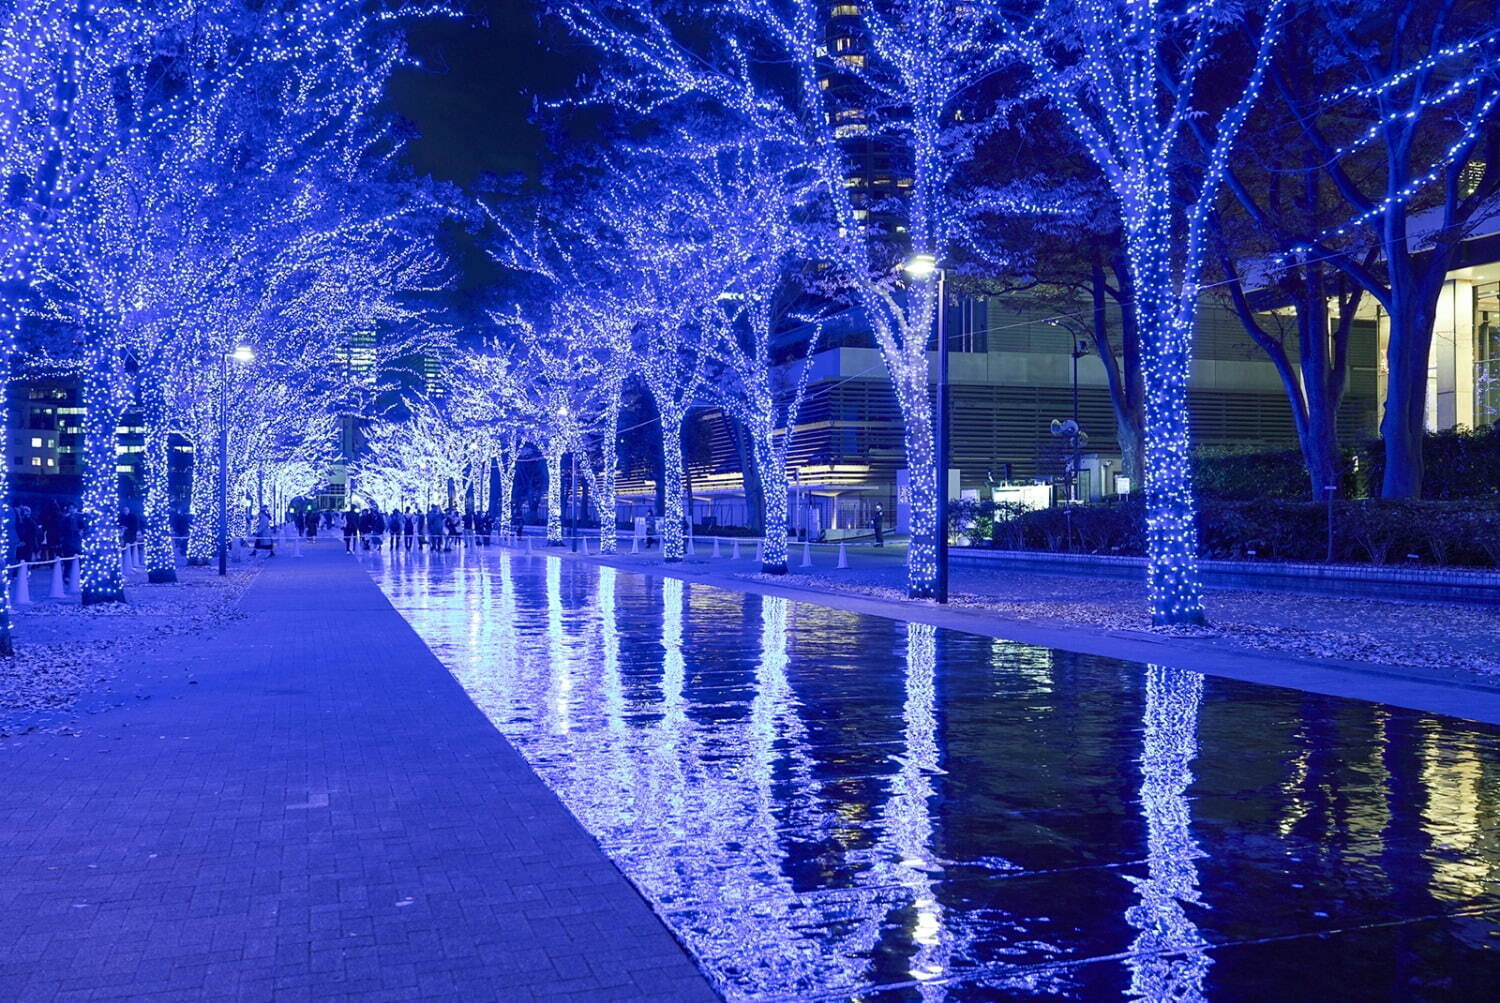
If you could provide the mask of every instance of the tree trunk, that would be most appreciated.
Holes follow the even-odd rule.
[[[1148,207],[1139,226],[1127,235],[1136,306],[1145,394],[1144,448],[1148,589],[1154,625],[1189,625],[1205,623],[1201,589],[1197,573],[1197,538],[1191,464],[1188,395],[1192,317],[1185,315],[1171,260],[1173,220],[1169,209],[1170,197],[1162,194],[1157,207]]]
[[[767,526],[765,480],[761,472],[763,468],[758,456],[754,432],[745,423],[735,422],[734,426],[736,433],[734,437],[741,470],[746,502],[746,528],[755,534],[765,535]],[[782,526],[784,535],[786,505],[784,496],[785,490],[783,477]]]
[[[1121,452],[1122,472],[1129,478],[1133,491],[1143,487],[1142,410],[1142,393],[1139,368],[1138,336],[1132,312],[1128,269],[1123,261],[1116,256],[1114,267],[1120,287],[1121,312],[1120,357],[1117,357],[1109,329],[1106,296],[1109,290],[1102,263],[1096,258],[1091,269],[1091,288],[1093,307],[1092,337],[1096,352],[1105,370],[1107,385],[1116,422],[1117,438]]]
[[[217,524],[215,467],[216,458],[206,443],[210,436],[200,435],[194,446],[188,510],[191,516],[186,562],[191,566],[207,566],[214,561],[216,549],[215,529]]]
[[[6,460],[0,463],[0,567],[7,567],[11,562],[13,557],[10,531],[14,518],[12,510],[9,474],[10,462]],[[13,620],[8,579],[0,582],[0,655],[7,658],[14,655],[12,628]],[[0,349],[0,387],[6,388],[10,386],[12,360],[9,350]],[[11,450],[9,416],[7,409],[2,415],[6,420],[4,424],[4,434],[0,436],[0,445],[4,445],[6,458],[14,454]],[[8,399],[4,406],[8,409]]]
[[[83,379],[84,485],[82,511],[87,524],[81,561],[82,604],[90,605],[125,601],[124,574],[121,551],[118,457],[117,453],[119,406],[117,386],[119,361],[112,352],[104,352],[93,359]]]
[[[909,597],[919,599],[934,598],[937,585],[937,505],[939,482],[935,453],[935,424],[929,391],[925,359],[920,371],[902,373],[902,383],[897,387],[898,399],[904,402],[904,442],[908,475],[910,537],[907,566]]]
[[[558,442],[549,442],[546,453],[546,472],[547,476],[546,499],[546,538],[548,546],[563,546],[563,538],[561,502],[562,494],[562,459],[564,450]]]
[[[1388,369],[1386,403],[1380,426],[1385,455],[1381,497],[1389,499],[1412,499],[1421,497],[1423,477],[1423,446],[1429,361],[1437,296],[1424,297],[1414,276],[1400,275],[1390,285],[1392,307],[1387,357]]]
[[[612,386],[606,402],[606,419],[600,442],[601,468],[597,481],[596,502],[600,527],[600,550],[603,555],[615,554],[618,550],[617,481],[619,424],[623,401],[621,387],[617,384]]]
[[[659,406],[663,462],[662,495],[664,501],[661,534],[664,561],[671,562],[681,561],[686,551],[683,532],[685,479],[682,441],[685,413],[674,408]]]
[[[781,575],[787,572],[788,562],[787,539],[788,505],[788,493],[784,454],[777,450],[774,441],[774,422],[767,418],[753,436],[753,466],[757,473],[757,481],[763,485],[763,524],[764,528],[761,571],[766,574]]]
[[[160,379],[152,377],[144,388],[143,415],[145,430],[145,483],[142,528],[144,538],[148,579],[153,584],[177,582],[175,554],[172,538],[169,472],[169,430],[166,424],[166,408],[159,389]]]

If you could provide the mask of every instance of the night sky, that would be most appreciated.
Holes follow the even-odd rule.
[[[483,172],[535,174],[541,143],[540,132],[527,122],[534,96],[546,100],[562,96],[583,70],[584,53],[566,43],[556,25],[539,26],[536,0],[464,0],[471,17],[424,25],[410,34],[411,51],[423,64],[422,70],[403,73],[391,83],[391,98],[396,112],[414,125],[420,135],[408,145],[407,159],[417,171],[469,187]]]

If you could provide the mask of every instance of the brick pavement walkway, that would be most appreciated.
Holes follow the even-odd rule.
[[[354,561],[324,546],[301,561],[277,559],[260,574],[242,602],[246,616],[212,637],[184,639],[160,654],[133,704],[87,719],[78,737],[31,733],[0,745],[0,999],[209,998],[270,999],[714,999],[706,981],[642,899],[429,652]]]

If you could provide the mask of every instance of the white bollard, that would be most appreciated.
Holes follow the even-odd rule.
[[[757,538],[755,550],[754,560],[757,564],[761,564],[764,562],[763,551],[763,541]]]
[[[149,569],[146,558],[146,550],[144,541],[136,543],[137,551],[138,569],[143,573],[149,572]]]
[[[82,593],[82,587],[80,579],[81,571],[81,557],[75,556],[69,559],[71,574],[69,578],[69,582],[68,593],[76,595]]]
[[[62,558],[54,558],[51,562],[53,566],[50,597],[54,599],[66,599],[67,591],[64,578],[63,563]]]
[[[721,557],[720,538],[716,536],[713,539],[713,545],[711,557],[716,559]]]
[[[635,534],[632,538],[632,547],[630,553],[633,555],[638,555],[640,551],[640,536]]]
[[[801,567],[811,567],[812,563],[810,547],[810,540],[804,538],[804,543],[802,556]]]
[[[303,557],[302,550],[302,536],[299,534],[292,537],[293,547],[293,552],[292,557],[299,558]]]
[[[740,547],[740,542],[738,538],[734,538],[732,542],[731,557],[732,560],[737,560],[741,558]]]
[[[580,551],[583,556],[590,556],[588,541],[588,537],[580,537]]]
[[[686,544],[686,556],[696,556],[694,537],[688,536]]]
[[[29,589],[29,577],[30,567],[26,561],[19,562],[13,599],[14,605],[19,606],[28,605],[32,602]]]
[[[841,541],[839,545],[837,569],[848,569],[849,565],[845,543]]]
[[[525,552],[527,556],[532,556],[533,554],[532,542],[531,537],[527,536],[525,539]]]

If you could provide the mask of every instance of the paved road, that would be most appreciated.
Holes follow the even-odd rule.
[[[135,704],[87,719],[78,737],[32,733],[0,744],[0,999],[244,998],[699,1000],[715,998],[694,965],[625,879],[463,693],[354,561],[325,547],[300,561],[278,558],[254,582],[242,603],[247,616],[210,639],[190,639],[160,654]]]

